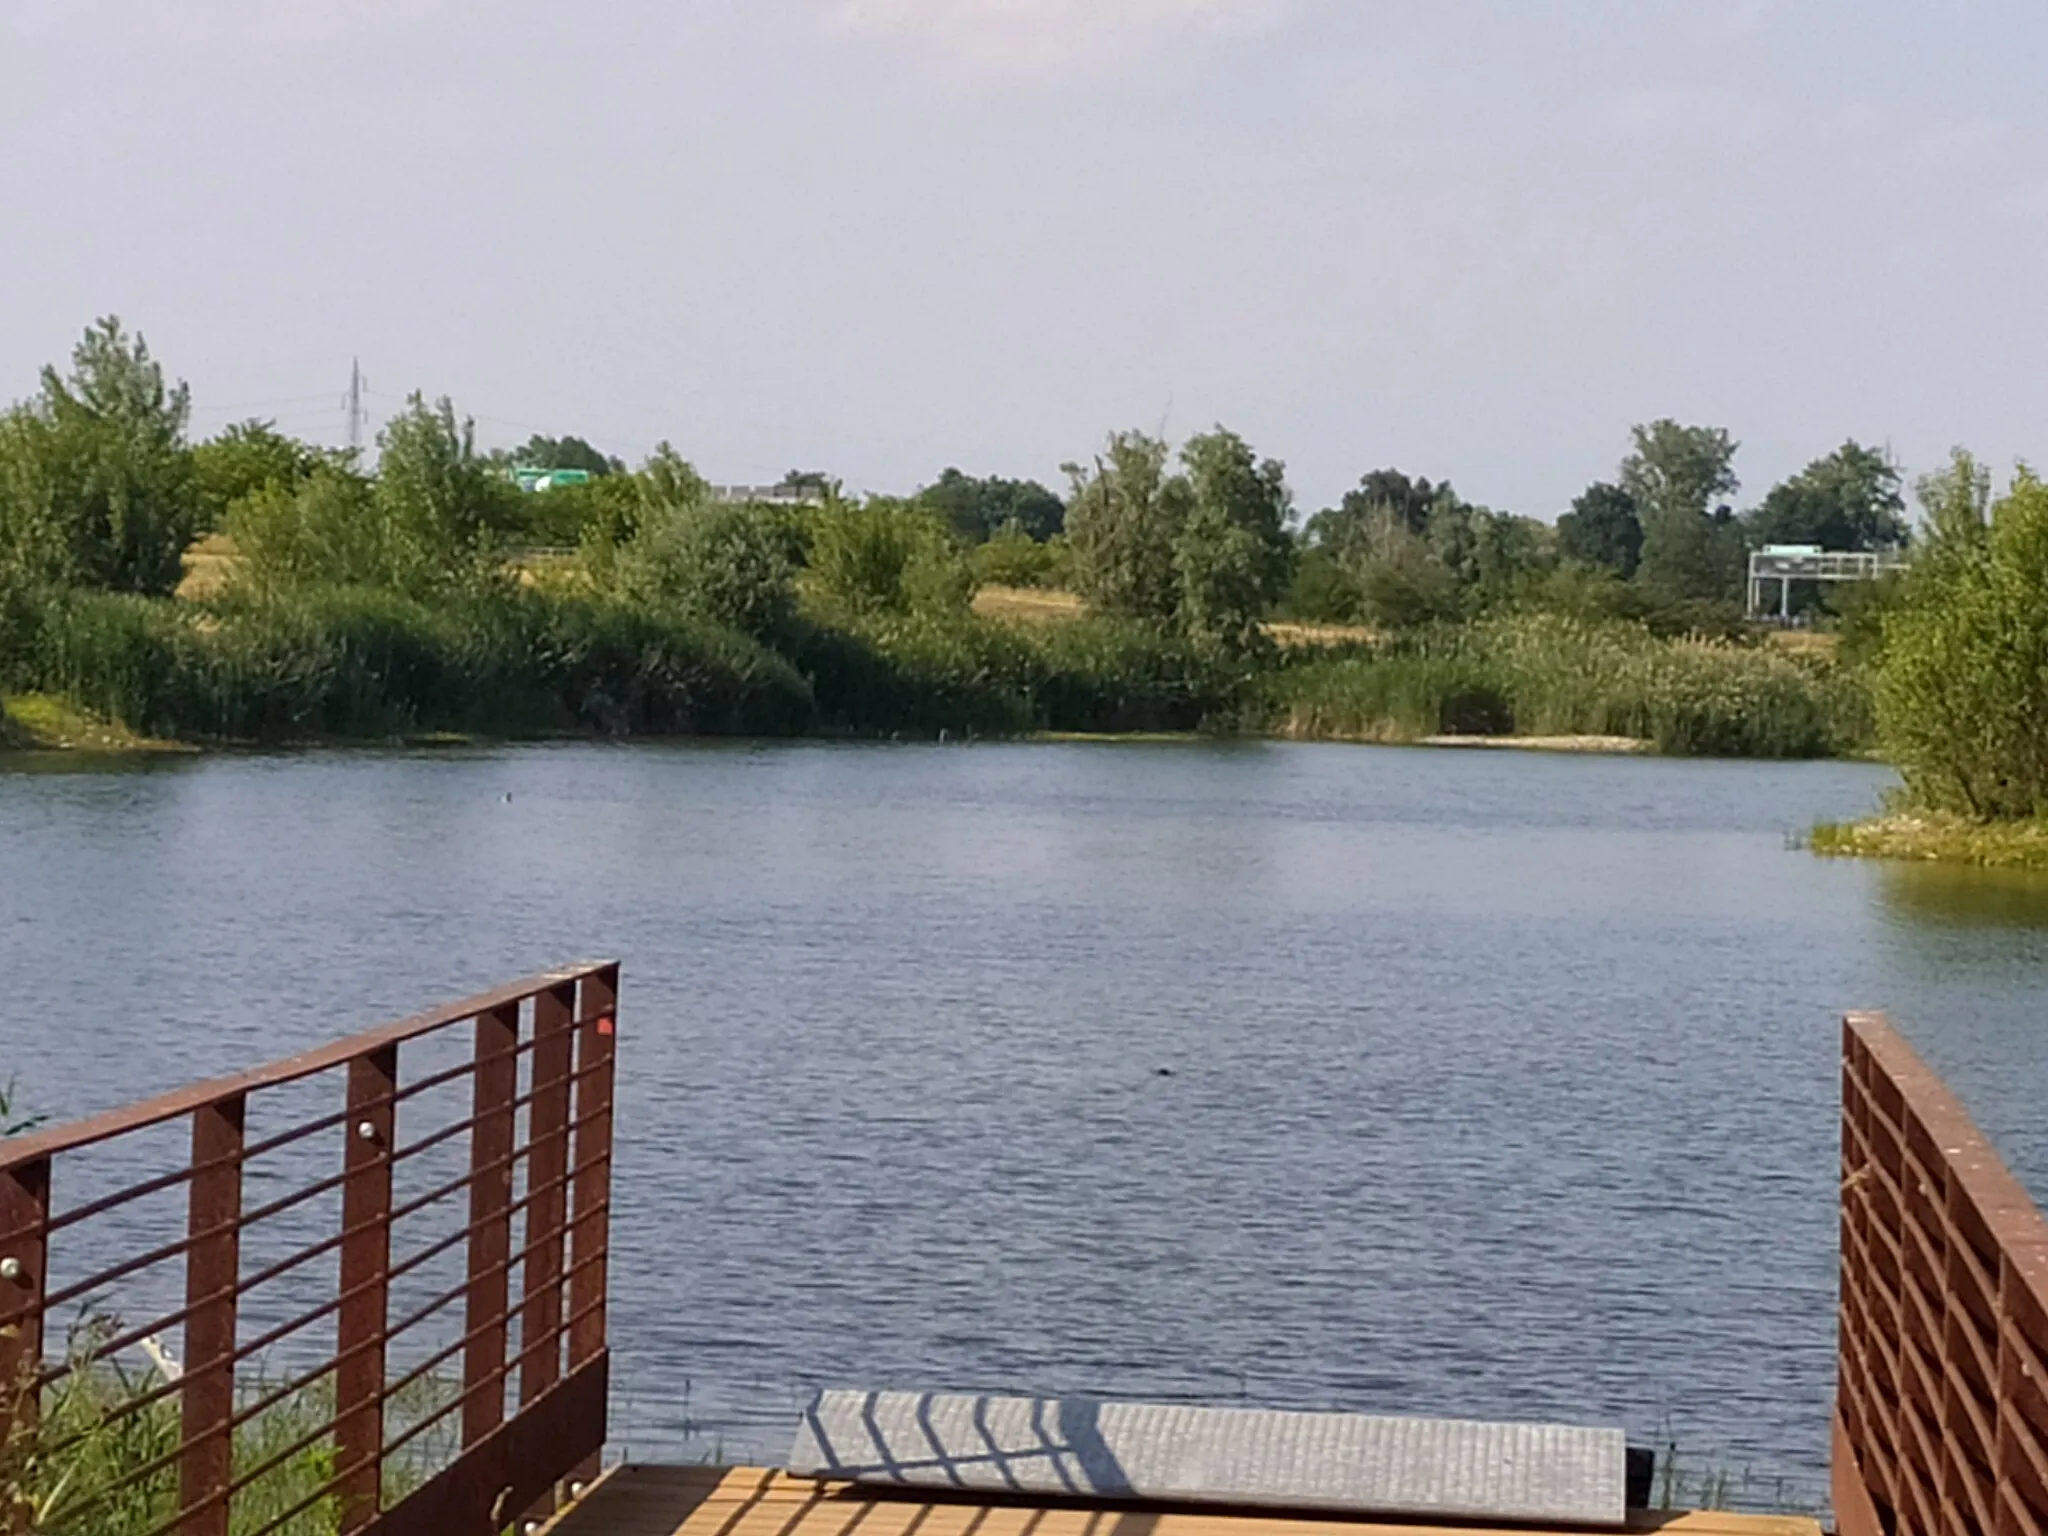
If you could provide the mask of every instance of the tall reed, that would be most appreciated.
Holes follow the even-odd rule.
[[[1773,647],[1707,639],[1661,640],[1637,626],[1536,614],[1504,617],[1461,628],[1440,629],[1300,661],[1271,673],[1266,685],[1271,724],[1281,734],[1406,741],[1438,733],[1616,736],[1644,740],[1666,754],[1788,758],[1825,756],[1864,747],[1870,740],[1868,691],[1860,676],[1825,659],[1790,655]]]

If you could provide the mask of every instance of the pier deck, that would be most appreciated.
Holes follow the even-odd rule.
[[[1423,1536],[1439,1530],[1466,1536],[1547,1536],[1585,1528],[1443,1524],[1301,1515],[1271,1510],[1237,1511],[933,1493],[820,1484],[771,1469],[625,1465],[613,1469],[579,1501],[544,1528],[546,1536]],[[1657,1511],[1636,1514],[1626,1530],[1684,1536],[1821,1536],[1820,1523],[1804,1517]]]

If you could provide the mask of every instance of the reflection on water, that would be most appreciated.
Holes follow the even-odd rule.
[[[1868,811],[1889,776],[1864,764],[1759,765],[1270,745],[888,747],[726,744],[204,758],[106,774],[0,765],[0,975],[35,978],[29,1005],[0,1011],[0,1067],[35,1108],[73,1114],[237,1067],[564,959],[603,954],[624,959],[614,1316],[619,1437],[637,1454],[782,1455],[799,1406],[817,1385],[1083,1394],[1617,1423],[1819,1496],[1832,1391],[1838,1014],[1888,1007],[2038,1188],[2048,1172],[2038,981],[2048,960],[2046,907],[2013,881],[1818,859],[1787,848],[1788,833]]]
[[[2048,930],[2048,872],[1998,869],[1928,863],[1893,862],[1882,865],[1882,888],[1887,904],[1907,920],[1906,927],[1929,923],[1965,927],[2003,927]]]

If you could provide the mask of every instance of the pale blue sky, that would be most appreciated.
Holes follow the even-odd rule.
[[[452,394],[492,442],[572,430],[630,458],[667,436],[718,480],[772,478],[790,466],[829,468],[860,488],[907,489],[947,465],[1048,479],[1119,425],[1186,433],[1223,420],[1281,459],[1309,509],[1383,463],[1453,481],[1475,500],[1548,517],[1624,453],[1629,423],[1666,414],[1728,427],[1743,443],[1744,501],[1848,435],[1889,446],[1915,472],[1963,442],[2001,463],[2047,444],[2048,9],[2037,0],[1575,0],[579,0],[3,0],[0,37],[0,398],[22,395],[95,314],[120,312],[195,389],[200,429],[253,413],[332,442],[351,353],[361,355],[381,413],[409,388]]]

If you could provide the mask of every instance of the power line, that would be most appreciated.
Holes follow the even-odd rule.
[[[223,403],[219,402],[194,401],[193,411],[214,414],[248,410],[263,410],[278,406],[301,405],[316,402],[326,402],[332,398],[330,394],[324,391],[319,394],[293,397],[278,397],[267,399]]]

